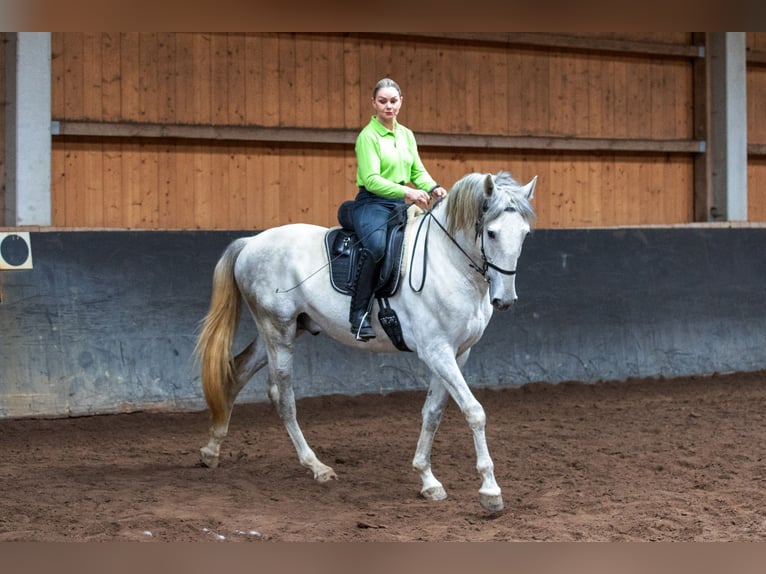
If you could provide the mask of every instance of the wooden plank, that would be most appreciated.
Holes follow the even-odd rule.
[[[466,89],[468,109],[473,107],[477,110],[475,114],[476,120],[475,127],[469,129],[467,133],[486,133],[507,134],[507,120],[504,114],[498,115],[496,100],[497,96],[496,65],[497,55],[488,49],[482,47],[476,52],[477,65],[473,67],[467,66],[465,82],[467,86],[472,85],[473,89]],[[507,106],[502,106],[502,112],[507,113]],[[476,103],[471,103],[472,96],[477,99]],[[478,69],[478,74],[472,73]]]
[[[176,146],[174,151],[175,161],[175,172],[174,176],[175,188],[175,210],[173,220],[173,227],[183,229],[194,229],[199,227],[195,211],[195,155],[198,145],[183,142]]]
[[[346,90],[345,79],[344,60],[345,54],[343,37],[332,36],[325,40],[318,38],[314,41],[318,44],[324,44],[326,50],[323,55],[324,60],[319,67],[320,72],[316,80],[322,91],[315,90],[316,99],[327,109],[327,127],[334,128],[346,128],[346,110],[349,100],[349,94]],[[323,73],[327,77],[325,81],[320,80]]]
[[[102,88],[103,84],[101,42],[101,33],[85,32],[82,36],[82,45],[83,53],[82,57],[83,71],[83,91],[82,95],[83,117],[97,121],[102,119]]]
[[[119,121],[121,117],[121,61],[120,34],[116,32],[106,32],[101,34],[101,52],[102,56],[101,77],[101,120],[106,121]]]
[[[283,180],[283,174],[280,168],[282,150],[276,146],[269,146],[264,149],[262,160],[263,164],[261,173],[262,177],[260,193],[262,202],[262,217],[260,221],[264,228],[271,227],[289,221],[286,215],[281,212],[281,193],[286,184]]]
[[[500,107],[505,103],[507,122],[507,133],[514,134],[520,134],[524,133],[524,115],[522,112],[523,100],[523,96],[528,88],[524,79],[523,72],[524,68],[522,64],[523,61],[521,52],[510,48],[507,53],[507,73],[504,80],[507,92],[507,97],[503,100],[497,102]]]
[[[589,137],[604,137],[606,133],[611,133],[611,125],[613,121],[613,116],[611,108],[612,84],[612,78],[608,71],[608,67],[612,62],[606,59],[590,59],[585,81],[587,96],[587,113],[585,117],[586,125],[583,132]]]
[[[211,227],[215,229],[226,229],[230,216],[230,207],[232,196],[230,181],[228,145],[219,143],[208,145],[210,164],[209,188],[206,193],[207,200],[206,207],[210,212],[209,218]]]
[[[511,133],[509,126],[509,118],[507,101],[509,97],[509,83],[508,54],[504,53],[500,54],[488,53],[487,56],[490,70],[491,84],[492,89],[488,94],[487,110],[492,116],[489,127],[490,133],[506,134]],[[483,126],[485,122],[483,118],[482,122]]]
[[[246,125],[251,124],[265,125],[263,114],[263,98],[264,72],[262,60],[262,53],[263,49],[261,35],[249,33],[245,36],[244,57],[245,74],[244,78],[245,102],[244,117],[241,123]]]
[[[172,229],[177,227],[176,214],[178,196],[175,179],[177,154],[174,145],[166,141],[157,146],[157,191],[158,199],[157,226],[161,229]]]
[[[139,33],[122,33],[120,40],[121,72],[121,117],[123,121],[140,121],[140,73],[139,66],[140,60]]]
[[[0,225],[5,225],[5,203],[6,177],[6,121],[5,104],[2,104],[0,114],[0,134],[4,134],[0,139]],[[6,94],[7,74],[9,73],[6,52],[6,44],[9,40],[6,32],[0,32],[0,94]],[[2,284],[0,281],[0,301],[2,294]]]
[[[766,158],[760,157],[751,159],[748,163],[748,220],[751,222],[766,222]]]
[[[628,83],[625,87],[627,91],[626,104],[627,102],[626,117],[627,133],[633,136],[645,138],[650,137],[651,123],[651,94],[649,80],[648,64],[644,61],[631,62],[628,71]]]
[[[103,188],[102,211],[103,225],[107,228],[119,228],[124,226],[124,218],[126,214],[123,208],[123,195],[124,191],[122,161],[122,144],[118,142],[104,142],[104,148],[102,165],[103,171]]]
[[[691,116],[691,127],[692,137],[701,141],[706,141],[708,137],[708,121],[709,93],[708,84],[707,61],[697,61],[692,64],[691,94],[690,96],[692,105]],[[692,196],[693,208],[693,221],[700,222],[707,222],[712,201],[709,177],[710,154],[703,153],[695,156],[693,162]],[[704,42],[705,33],[695,33],[695,39],[700,42]]]
[[[83,201],[82,212],[78,214],[78,225],[88,227],[103,227],[104,201],[103,191],[104,187],[103,144],[99,142],[96,146],[90,146],[82,151],[83,171]]]
[[[285,89],[282,95],[282,103],[291,109],[290,115],[292,119],[288,125],[304,127],[314,124],[321,125],[326,123],[326,114],[318,114],[318,118],[314,118],[315,112],[313,101],[312,70],[315,57],[312,36],[303,34],[296,34],[293,41],[294,59],[294,76],[288,80],[292,83],[292,89]]]
[[[615,159],[614,180],[614,210],[615,216],[612,224],[619,226],[633,224],[636,222],[630,217],[629,209],[631,205],[628,195],[629,191],[634,188],[632,169],[634,163],[628,159]]]
[[[766,50],[749,50],[746,54],[746,62],[748,65],[761,66],[766,65]]]
[[[571,92],[573,95],[573,105],[572,107],[573,117],[571,121],[572,133],[578,137],[587,137],[592,135],[589,130],[589,117],[592,115],[589,109],[589,59],[584,55],[579,55],[578,57],[572,58],[569,64],[569,71],[571,75]]]
[[[193,220],[196,227],[203,229],[215,229],[215,212],[213,208],[213,202],[218,200],[211,194],[212,180],[212,168],[213,156],[209,146],[194,146],[193,157],[193,186],[194,194],[193,198],[194,212]]]
[[[156,33],[140,33],[139,38],[139,117],[141,122],[157,122],[160,116],[159,107],[158,84],[159,80],[158,59],[158,39]]]
[[[51,37],[51,108],[53,117],[66,117],[64,104],[65,100],[65,88],[64,83],[66,72],[65,73],[64,42],[64,33],[60,32],[52,32]],[[6,61],[5,48],[5,42],[3,42],[0,48],[3,52],[2,66]],[[1,93],[5,95],[5,84]],[[3,83],[5,80],[5,76],[3,76]]]
[[[599,157],[599,166],[600,172],[598,175],[601,194],[601,208],[602,216],[601,225],[611,225],[615,220],[615,195],[616,191],[615,178],[615,165],[614,156],[603,155]]]
[[[616,59],[613,65],[613,96],[612,113],[614,118],[613,129],[610,136],[617,138],[625,138],[629,135],[627,119],[628,111],[628,92],[630,84],[628,78],[628,62],[623,59]]]
[[[168,138],[210,140],[254,141],[343,145],[353,144],[359,130],[296,128],[268,128],[252,126],[234,126],[85,122],[57,120],[58,130],[54,137],[71,136],[137,138]],[[659,140],[632,138],[583,138],[485,135],[481,134],[467,135],[418,132],[418,146],[427,147],[546,150],[569,151],[607,151],[661,153],[702,153],[703,142],[692,139]]]
[[[342,84],[343,90],[343,127],[352,130],[357,130],[365,123],[363,118],[370,109],[368,101],[364,96],[360,80],[361,74],[360,65],[359,40],[344,35],[343,42],[343,80]]]
[[[298,189],[298,173],[302,165],[304,150],[291,147],[281,147],[279,155],[279,175],[280,187],[276,198],[269,197],[270,202],[277,205],[281,220],[287,223],[297,223],[302,221],[306,213],[302,211],[300,202],[303,198]]]
[[[156,94],[157,100],[157,121],[164,123],[177,123],[176,109],[177,103],[176,98],[177,94],[176,87],[176,63],[177,59],[176,40],[177,35],[172,33],[161,33],[156,35],[157,49],[157,64],[156,68],[157,86]]]
[[[227,168],[228,174],[227,189],[223,191],[229,194],[229,210],[226,228],[233,229],[247,229],[252,227],[248,217],[247,208],[248,190],[246,150],[239,146],[228,146],[228,164]]]
[[[264,220],[263,211],[263,178],[262,167],[264,154],[262,150],[263,146],[259,144],[248,144],[245,148],[245,174],[246,180],[245,209],[248,228],[256,227]]]
[[[67,198],[66,189],[66,164],[67,146],[66,142],[54,142],[52,146],[51,159],[51,170],[52,174],[51,183],[51,216],[53,226],[66,226],[66,202]]]
[[[228,33],[227,38],[227,51],[228,59],[227,63],[228,73],[228,102],[227,107],[229,124],[246,125],[247,107],[246,78],[246,36],[238,33]]]
[[[140,144],[133,142],[123,142],[121,154],[122,164],[122,181],[123,191],[120,208],[123,213],[123,226],[130,229],[138,229],[142,228],[141,218],[142,212],[141,173],[141,161]]]
[[[64,34],[63,42],[64,74],[64,113],[67,118],[84,119],[84,90],[83,37],[82,33],[69,33]]]
[[[750,68],[747,72],[747,112],[748,118],[747,135],[749,144],[766,144],[766,106],[766,69],[756,69]],[[749,146],[748,153],[753,153]]]
[[[86,144],[82,142],[70,142],[66,147],[65,163],[66,183],[65,190],[66,198],[64,216],[64,223],[68,226],[82,226],[81,216],[87,211],[88,207],[85,195],[85,188],[86,184],[84,170],[84,162],[82,156],[87,150]]]
[[[263,108],[260,116],[263,127],[274,127],[280,125],[280,92],[279,88],[280,76],[280,53],[279,49],[280,39],[277,34],[268,34],[263,38],[262,45],[262,101]]]
[[[280,35],[278,42],[278,62],[277,89],[279,108],[277,119],[280,127],[296,126],[296,101],[295,96],[296,80],[296,63],[295,34]]]
[[[301,125],[320,128],[335,128],[342,127],[342,123],[335,120],[334,116],[337,112],[337,100],[342,101],[343,95],[338,92],[338,85],[334,89],[330,89],[329,76],[330,63],[329,58],[329,44],[319,35],[311,35],[305,43],[303,48],[309,50],[310,57],[309,59],[310,67],[308,71],[309,85],[309,101],[304,104],[311,111],[310,115],[302,120]]]
[[[195,35],[186,33],[176,34],[176,57],[174,69],[175,113],[175,122],[190,124],[195,122],[195,92],[193,88],[194,68],[195,64],[194,47]]]
[[[406,87],[402,87],[405,97],[404,105],[408,106],[406,114],[407,119],[406,123],[416,132],[420,144],[419,133],[433,129],[438,125],[440,113],[439,98],[434,98],[434,93],[439,93],[433,87],[438,85],[441,74],[438,68],[439,49],[438,45],[423,45],[418,48],[419,57],[417,61],[417,65],[408,79]],[[369,94],[377,79],[370,83]],[[450,86],[450,92],[454,87]]]
[[[399,79],[394,78],[399,84],[402,90],[403,104],[406,108],[403,118],[414,118],[419,117],[423,125],[432,126],[433,117],[422,117],[425,113],[423,97],[427,92],[424,86],[434,86],[434,79],[431,75],[434,66],[435,50],[432,46],[417,45],[412,47],[403,63],[404,68]],[[360,97],[360,127],[366,125],[374,111],[371,104],[372,95],[376,82],[381,78],[370,78],[362,83]],[[362,70],[364,67],[364,56],[362,56]]]
[[[138,148],[139,160],[139,187],[136,191],[136,196],[140,198],[139,224],[142,229],[151,229],[158,226],[160,203],[158,178],[159,174],[158,162],[159,163],[157,146],[153,143],[151,144],[141,143]]]
[[[207,124],[212,123],[213,113],[213,83],[212,70],[213,60],[211,52],[211,36],[207,34],[195,34],[193,38],[193,83],[186,88],[193,90],[193,115],[190,121],[194,123]]]
[[[479,44],[557,49],[563,51],[601,52],[634,55],[648,55],[669,58],[701,58],[704,52],[698,46],[670,43],[583,37],[561,34],[515,32],[458,32],[446,33],[415,32],[404,35],[410,41],[421,39],[452,43],[470,43]],[[372,37],[381,36],[391,37],[391,33],[382,34],[366,33],[359,35]]]
[[[521,112],[523,119],[521,134],[539,134],[547,136],[552,134],[549,101],[551,89],[550,66],[550,56],[541,54],[528,53],[529,65],[524,68],[523,83],[526,88],[523,94]]]
[[[229,76],[229,68],[230,60],[228,52],[228,34],[222,33],[209,34],[209,46],[210,72],[209,83],[205,88],[209,93],[210,101],[210,114],[207,121],[214,124],[224,125],[230,123],[229,104],[229,92],[231,88]]]

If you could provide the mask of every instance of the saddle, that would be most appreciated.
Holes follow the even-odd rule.
[[[388,303],[388,298],[394,295],[399,288],[404,252],[404,240],[408,205],[403,204],[396,207],[388,223],[386,248],[375,290],[375,295],[380,307],[378,318],[387,334],[398,349],[405,351],[410,351],[404,342],[399,322],[395,312]],[[362,245],[354,229],[352,213],[355,205],[352,199],[341,204],[338,210],[338,220],[341,226],[332,228],[325,234],[325,245],[329,261],[330,280],[334,290],[347,295],[353,295],[353,280]]]

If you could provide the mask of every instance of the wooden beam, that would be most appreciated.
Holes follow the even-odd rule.
[[[760,51],[748,50],[746,53],[746,60],[747,64],[758,65],[766,65],[766,51]]]
[[[694,60],[692,65],[693,91],[692,113],[693,119],[693,138],[702,141],[707,141],[709,117],[708,63],[707,59]],[[710,153],[702,153],[694,156],[693,163],[693,217],[695,222],[708,222],[711,218],[710,210],[712,205],[710,178]],[[702,32],[693,33],[693,41],[702,45],[706,45],[706,33]]]
[[[766,156],[766,144],[748,144],[747,149],[748,156]]]
[[[215,141],[252,141],[328,145],[353,145],[359,130],[344,129],[274,128],[256,126],[235,126],[105,122],[54,120],[52,126],[53,137],[144,138],[189,139]],[[435,133],[417,133],[419,147],[464,148],[498,150],[506,149],[581,152],[621,152],[686,154],[703,153],[705,143],[700,140],[665,140],[614,138],[592,138],[449,134]]]
[[[439,33],[415,32],[406,34],[378,33],[359,33],[354,36],[381,37],[401,36],[410,39],[427,39],[438,41],[472,43],[554,49],[558,50],[615,53],[626,55],[649,55],[661,57],[689,59],[704,57],[704,45],[689,45],[652,42],[571,36],[560,34],[521,32],[473,32]]]

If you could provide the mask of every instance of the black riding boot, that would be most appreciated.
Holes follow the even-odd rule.
[[[354,292],[352,296],[350,310],[351,333],[355,335],[357,340],[365,341],[376,336],[370,321],[370,313],[372,308],[374,291],[378,280],[378,265],[369,249],[361,249],[354,279]]]

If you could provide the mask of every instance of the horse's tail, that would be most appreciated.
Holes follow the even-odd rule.
[[[230,410],[228,404],[228,391],[234,379],[234,369],[231,354],[231,348],[240,317],[241,303],[240,293],[234,277],[234,263],[247,242],[245,237],[234,241],[228,246],[216,265],[214,272],[210,308],[202,323],[202,328],[195,349],[195,354],[201,362],[201,370],[202,386],[205,398],[210,411],[211,421],[214,426],[225,423]]]

